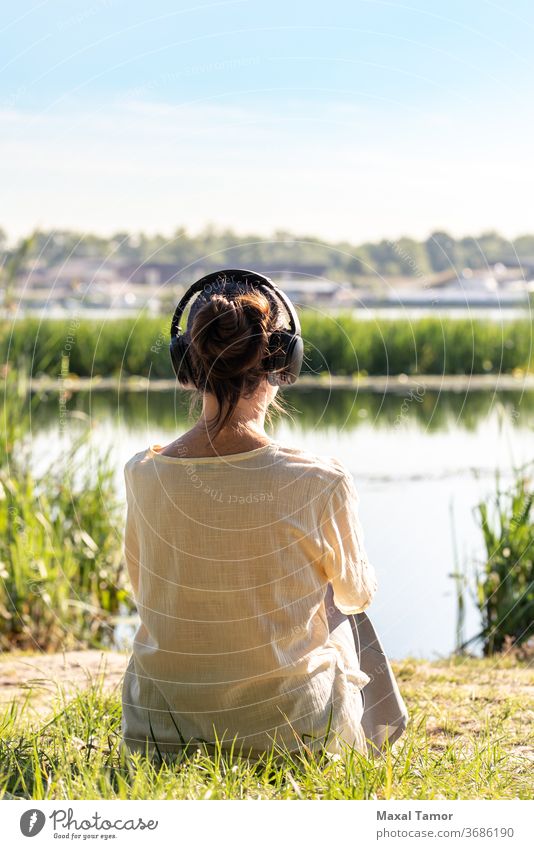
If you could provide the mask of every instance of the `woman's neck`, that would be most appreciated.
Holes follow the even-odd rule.
[[[239,453],[253,450],[268,444],[272,441],[265,431],[266,406],[257,399],[252,400],[240,399],[230,421],[214,436],[210,430],[210,426],[217,417],[218,407],[215,398],[205,395],[202,414],[196,424],[188,431],[163,449],[161,453],[170,456],[190,457],[212,456]]]

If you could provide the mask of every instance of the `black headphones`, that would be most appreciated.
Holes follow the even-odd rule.
[[[251,287],[263,291],[270,301],[276,305],[276,299],[283,304],[289,319],[289,329],[272,331],[269,338],[269,353],[263,364],[271,385],[279,386],[294,383],[300,374],[303,358],[303,343],[300,324],[296,311],[288,297],[268,277],[252,271],[240,269],[224,269],[204,276],[189,288],[179,302],[172,317],[171,330],[170,353],[173,369],[180,383],[197,385],[188,351],[189,341],[180,327],[180,322],[185,308],[194,295],[202,291],[209,295],[218,291],[224,292],[224,288],[227,283],[236,284],[244,288]]]

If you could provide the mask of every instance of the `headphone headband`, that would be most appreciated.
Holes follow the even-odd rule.
[[[171,340],[179,336],[182,332],[180,324],[185,308],[194,295],[205,289],[210,295],[212,291],[216,293],[218,289],[224,290],[224,286],[227,282],[254,286],[258,289],[266,289],[273,293],[285,307],[289,320],[289,331],[297,336],[301,334],[300,322],[295,308],[285,293],[280,290],[269,278],[256,272],[244,269],[224,269],[206,275],[191,285],[180,300],[175,310],[171,324]]]
[[[180,383],[201,388],[205,377],[196,373],[188,353],[189,341],[187,337],[182,331],[180,324],[186,306],[193,297],[200,292],[210,295],[218,290],[224,293],[226,283],[234,284],[236,288],[230,294],[239,293],[239,286],[250,286],[264,292],[270,303],[276,307],[281,303],[285,308],[289,322],[289,329],[272,330],[269,337],[269,349],[262,364],[269,382],[275,386],[291,384],[297,380],[301,369],[304,351],[299,318],[293,305],[285,293],[280,290],[269,278],[252,271],[241,269],[224,269],[207,275],[196,282],[186,291],[175,309],[171,324],[171,339],[169,347],[173,368]]]

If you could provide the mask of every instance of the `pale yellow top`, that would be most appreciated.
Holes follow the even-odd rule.
[[[357,497],[351,475],[339,461],[275,444],[235,455],[190,459],[163,456],[155,445],[131,458],[125,468],[128,509],[125,542],[127,564],[140,618],[123,690],[123,737],[130,748],[152,749],[154,737],[161,752],[176,751],[181,739],[213,741],[217,738],[229,746],[233,738],[250,755],[268,749],[274,739],[292,749],[298,748],[297,735],[314,748],[329,727],[350,744],[365,750],[360,721],[362,710],[361,689],[370,679],[360,671],[354,642],[330,636],[323,601],[328,582],[332,584],[337,607],[344,613],[356,613],[368,607],[377,587],[375,574],[365,555],[357,512]],[[330,742],[327,747],[336,752],[339,744]]]

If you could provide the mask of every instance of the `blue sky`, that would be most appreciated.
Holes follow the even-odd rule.
[[[13,5],[0,22],[0,162],[3,200],[0,224],[13,237],[36,226],[108,233],[118,230],[173,231],[180,226],[195,231],[208,223],[266,235],[278,228],[331,239],[365,240],[407,234],[421,237],[437,227],[459,234],[497,228],[510,237],[534,230],[532,157],[534,72],[534,4],[521,0],[508,2],[411,0],[407,2],[364,0],[321,2],[237,0],[233,2],[143,2],[121,0],[36,0]]]

